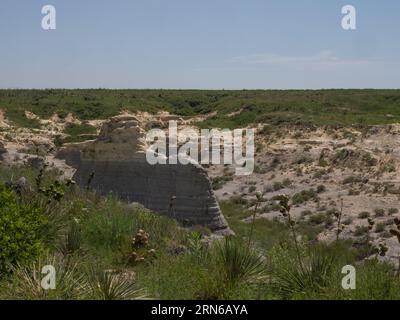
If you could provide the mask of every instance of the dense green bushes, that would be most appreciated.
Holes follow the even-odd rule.
[[[25,264],[30,262],[37,258],[44,249],[40,237],[40,230],[46,227],[47,221],[42,209],[34,206],[24,204],[18,201],[17,197],[12,190],[6,188],[0,184],[0,275],[9,270],[10,265]]]
[[[25,110],[31,111],[43,118],[48,118],[55,113],[62,117],[66,116],[70,112],[81,119],[104,119],[117,114],[122,110],[156,112],[161,110],[171,112],[183,116],[193,116],[206,113],[217,112],[214,116],[198,123],[201,127],[210,128],[218,127],[235,128],[244,126],[256,122],[263,122],[271,124],[275,128],[291,125],[301,126],[328,125],[367,125],[399,122],[400,90],[394,90],[237,90],[233,91],[217,90],[109,90],[102,89],[74,90],[57,89],[59,90],[0,90],[0,108],[6,112],[6,116],[17,125],[25,127],[38,127],[38,122],[33,120],[27,120],[24,114]],[[234,116],[226,116],[235,112]]]

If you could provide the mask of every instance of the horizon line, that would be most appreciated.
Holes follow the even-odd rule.
[[[362,88],[358,87],[346,88],[335,87],[325,88],[239,88],[174,88],[133,88],[97,87],[53,87],[38,88],[32,87],[0,87],[0,90],[35,90],[39,91],[58,90],[112,90],[116,91],[121,90],[133,90],[156,91],[219,91],[312,91],[345,90],[400,90],[400,87],[395,88],[395,87],[380,88],[366,87]]]

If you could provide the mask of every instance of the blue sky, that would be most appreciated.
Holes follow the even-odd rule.
[[[0,0],[0,88],[177,88],[228,89],[257,88],[264,89],[311,88],[400,88],[400,1],[396,0],[170,0],[45,0]],[[346,31],[341,28],[341,7],[348,3],[357,8],[357,31]],[[41,29],[41,7],[47,4],[55,5],[57,12],[57,30],[45,31]]]

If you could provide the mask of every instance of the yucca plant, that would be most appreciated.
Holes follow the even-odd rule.
[[[62,300],[77,299],[83,297],[87,294],[88,288],[84,274],[77,270],[77,264],[71,260],[58,255],[55,255],[41,258],[30,266],[15,266],[11,267],[12,273],[9,284],[9,291],[13,293],[12,299],[38,300],[47,299],[64,299]],[[49,265],[55,267],[55,288],[46,290],[42,286],[42,281],[46,274],[42,274],[43,267]]]
[[[119,273],[115,271],[107,271],[91,268],[87,275],[89,280],[90,291],[89,298],[97,300],[122,300],[143,299],[147,298],[143,290],[137,288],[137,286],[134,280],[130,274],[125,274]]]
[[[234,285],[240,282],[254,282],[263,279],[265,267],[262,257],[257,252],[245,245],[239,240],[232,237],[226,237],[223,242],[217,244],[217,255],[218,265],[220,269],[222,279],[224,280],[227,285]]]
[[[282,298],[289,299],[294,296],[304,294],[308,292],[314,292],[323,293],[324,289],[329,286],[330,281],[335,274],[335,256],[331,253],[319,248],[315,248],[301,251],[303,257],[301,266],[297,259],[297,250],[294,252],[292,248],[282,246],[271,251],[271,273],[272,277],[271,284],[274,289]]]

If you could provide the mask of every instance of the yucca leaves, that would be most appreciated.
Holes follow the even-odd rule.
[[[275,291],[279,293],[284,299],[289,299],[298,294],[303,294],[307,292],[318,292],[322,293],[324,289],[330,284],[330,280],[334,277],[335,273],[336,260],[335,256],[331,253],[318,248],[309,249],[302,252],[302,265],[298,264],[296,253],[292,252],[292,248],[274,248],[279,251],[276,256],[272,256],[272,260],[270,264],[271,284]]]
[[[113,271],[109,271],[97,270],[91,269],[88,275],[89,280],[90,294],[91,298],[95,299],[108,300],[120,300],[141,299],[145,299],[146,295],[144,294],[143,290],[138,289],[131,275],[127,274],[121,274]]]
[[[231,284],[234,284],[241,281],[250,281],[260,280],[263,276],[265,268],[262,258],[259,254],[238,240],[228,237],[222,242],[217,245],[217,250],[220,270],[222,275],[227,282]]]

